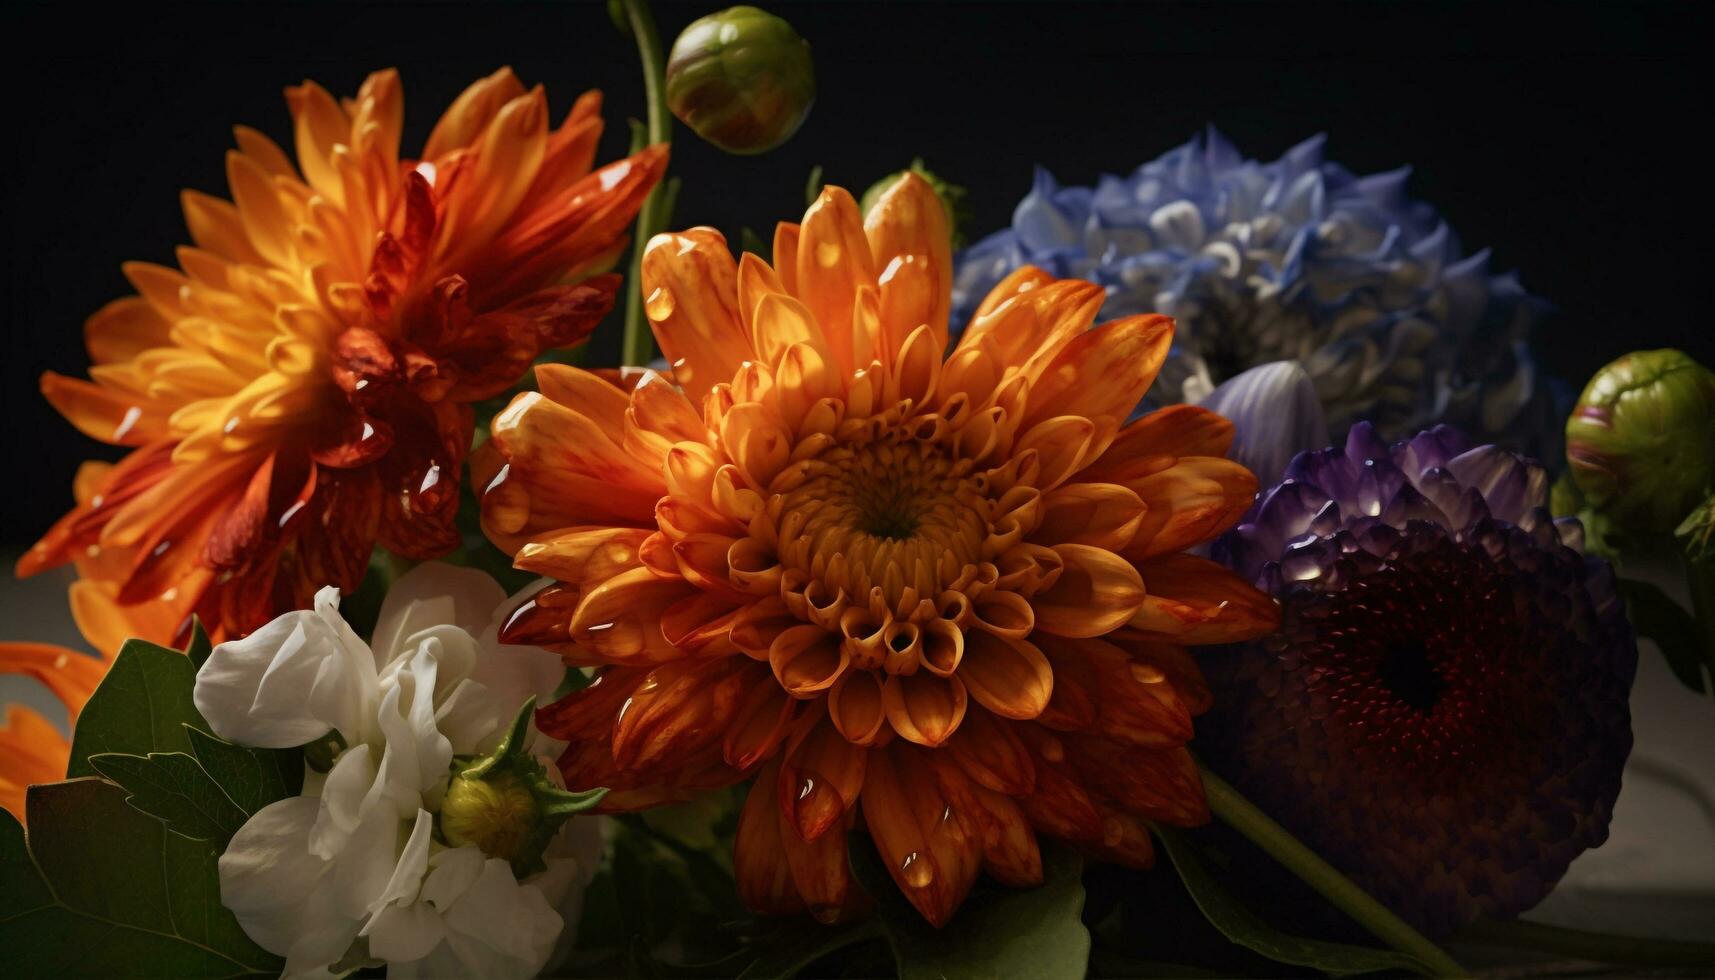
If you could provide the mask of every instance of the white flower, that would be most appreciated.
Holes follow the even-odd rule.
[[[246,638],[217,645],[196,679],[194,702],[217,734],[241,745],[289,748],[337,732],[346,745],[325,775],[308,771],[302,796],[276,802],[256,813],[234,837],[219,863],[222,897],[252,940],[285,958],[288,977],[328,977],[382,961],[394,977],[441,976],[530,977],[543,968],[564,926],[557,907],[578,900],[600,854],[600,824],[591,819],[570,820],[544,854],[547,870],[519,882],[510,863],[471,846],[449,847],[435,840],[435,821],[454,758],[494,750],[527,697],[549,698],[564,673],[558,656],[532,647],[498,648],[498,623],[508,606],[501,588],[481,571],[427,563],[400,577],[386,596],[370,649],[338,615],[336,589],[321,590],[314,610],[286,613]],[[529,726],[530,753],[551,758],[564,747]]]

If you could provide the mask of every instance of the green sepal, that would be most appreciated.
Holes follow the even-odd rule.
[[[524,749],[537,700],[532,696],[525,701],[505,735],[492,751],[481,757],[458,757],[453,761],[454,785],[461,780],[520,786],[528,791],[534,804],[534,823],[518,853],[509,857],[515,876],[522,879],[547,869],[543,854],[566,820],[597,805],[608,793],[606,787],[574,792],[555,785],[540,762]],[[446,809],[444,804],[440,819],[444,821]]]

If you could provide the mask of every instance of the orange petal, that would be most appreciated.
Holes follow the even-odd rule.
[[[1012,796],[1027,794],[1034,788],[1035,770],[1031,754],[1016,734],[1012,725],[1001,721],[981,709],[968,712],[960,728],[943,746],[944,751],[957,762],[960,768],[979,784],[997,792]]]
[[[1149,508],[1125,554],[1135,560],[1179,551],[1220,534],[1241,517],[1256,495],[1257,478],[1242,464],[1216,457],[1181,457],[1169,467],[1139,478],[1122,480]]]
[[[989,314],[1006,301],[1020,294],[1046,285],[1055,281],[1054,277],[1040,268],[1032,265],[1024,265],[1015,269],[992,288],[973,313],[973,319]]]
[[[859,286],[876,284],[876,274],[858,206],[845,189],[827,185],[803,217],[796,257],[795,293],[815,318],[832,354],[834,366],[844,375],[860,367],[852,361],[852,314]]]
[[[1035,828],[1050,835],[1072,840],[1098,840],[1103,832],[1100,814],[1082,783],[1069,769],[1066,744],[1061,737],[1033,723],[1016,727],[1033,754],[1036,778],[1033,791],[1017,800]]]
[[[617,444],[623,439],[625,415],[630,403],[628,394],[601,377],[577,367],[554,363],[542,363],[534,367],[538,390],[546,397],[581,414],[596,424],[611,441]]]
[[[733,720],[724,737],[723,755],[728,764],[738,769],[749,769],[762,760],[771,756],[788,734],[788,727],[795,715],[798,702],[786,694],[766,671],[757,665],[752,667],[747,680],[747,692],[734,713]]]
[[[737,267],[723,237],[712,228],[695,228],[688,231],[658,235],[649,242],[642,260],[642,288],[645,299],[644,308],[675,380],[693,401],[698,403],[714,384],[729,381],[751,352],[737,309]]]
[[[795,697],[803,699],[813,698],[830,688],[847,669],[849,658],[839,635],[814,625],[803,625],[786,629],[777,635],[770,646],[768,659],[775,675],[782,687]]]
[[[848,670],[829,692],[828,711],[833,723],[848,741],[861,745],[872,745],[881,735],[886,717],[885,707],[882,698],[882,682],[873,670]]]
[[[1034,376],[1033,368],[1043,367],[1072,339],[1084,333],[1093,322],[1105,298],[1102,286],[1081,280],[1055,280],[1018,293],[985,314],[974,317],[957,344],[958,351],[990,344],[1000,364],[1026,365],[1029,378]]]
[[[1172,318],[1156,314],[1145,314],[1114,321],[1077,336],[1056,354],[1031,386],[1025,425],[1062,415],[1124,419],[1130,415],[1148,389],[1164,361],[1175,331]]]
[[[527,540],[539,534],[586,525],[653,526],[655,501],[667,491],[660,469],[651,469],[615,444],[593,420],[537,392],[525,392],[494,418],[490,444],[504,463],[493,477],[482,485],[483,529],[502,549],[513,553]],[[481,457],[474,468],[478,476],[486,475]]]
[[[1054,678],[1049,662],[1035,645],[1025,640],[1002,637],[981,630],[968,633],[965,652],[956,675],[979,703],[996,714],[1008,718],[1026,720],[1039,716],[1050,701]]]
[[[750,790],[740,814],[734,848],[734,874],[740,899],[750,909],[762,915],[788,915],[805,911],[805,903],[797,888],[783,845],[783,829],[777,791],[779,763],[777,759],[764,766]]]
[[[1134,477],[1146,475],[1159,467],[1151,461],[1160,457],[1200,456],[1225,457],[1234,437],[1234,426],[1229,420],[1210,410],[1196,406],[1180,404],[1156,410],[1133,420],[1120,430],[1113,445],[1085,471],[1088,478],[1119,482]]]
[[[681,580],[660,578],[651,569],[639,567],[615,576],[585,594],[571,620],[570,635],[572,640],[603,661],[621,663],[661,662],[686,657],[686,652],[670,643],[663,634],[661,619],[666,610],[679,601],[696,594],[698,590]]]
[[[799,294],[797,283],[797,256],[802,226],[793,223],[781,222],[777,224],[773,244],[773,260],[772,267],[776,272],[785,291],[795,295]]]
[[[1082,544],[1118,552],[1132,541],[1145,516],[1146,507],[1136,493],[1126,487],[1107,483],[1074,483],[1062,485],[1044,494],[1042,516],[1035,530],[1028,535],[1028,540],[1042,544]]]
[[[857,801],[863,782],[868,750],[848,742],[827,717],[823,716],[794,735],[782,757],[778,789],[783,822],[803,840],[815,840],[829,830]]]
[[[445,111],[434,127],[424,147],[422,159],[434,161],[454,151],[470,146],[486,128],[503,106],[525,93],[524,87],[509,67],[504,67],[468,86]]]
[[[638,565],[638,552],[650,532],[644,529],[604,527],[568,528],[524,543],[514,557],[514,567],[582,587],[592,587]]]
[[[145,300],[135,295],[109,302],[86,321],[84,329],[85,343],[94,364],[109,364],[127,361],[146,350],[169,345],[170,324]]]
[[[952,273],[950,230],[945,209],[927,181],[916,173],[908,172],[878,197],[863,222],[880,289],[881,348],[884,353],[899,350],[907,336],[919,326],[927,325],[936,339],[935,351],[943,351],[947,345]]]
[[[1187,748],[1143,749],[1123,745],[1098,737],[1074,736],[1069,739],[1068,754],[1086,780],[1101,786],[1102,792],[1133,816],[1179,826],[1197,826],[1208,822],[1210,816],[1195,759]]]
[[[1063,636],[1076,637],[1099,636],[1123,625],[1141,608],[1145,600],[1144,581],[1132,564],[1110,551],[1081,544],[1062,544],[1052,548],[1065,564],[1053,587],[1032,596],[1037,629]]]
[[[77,715],[105,674],[106,665],[96,658],[55,645],[24,642],[0,642],[0,673],[17,674],[33,677],[47,687],[66,706],[70,719],[75,722]]]
[[[1056,731],[1084,731],[1096,726],[1100,708],[1100,675],[1084,652],[1083,640],[1061,637],[1045,632],[1039,632],[1032,638],[1049,661],[1054,673],[1054,689],[1048,705],[1037,719],[1038,724]]]
[[[849,915],[857,892],[852,887],[848,854],[847,832],[853,823],[853,814],[847,811],[829,831],[807,841],[786,827],[783,820],[780,840],[794,884],[813,917],[825,924],[832,924]]]
[[[115,445],[136,446],[165,437],[168,433],[166,416],[146,399],[47,371],[40,381],[41,392],[57,411],[81,431],[92,438]]]
[[[984,868],[997,882],[1012,887],[1028,887],[1041,884],[1043,879],[1040,854],[1035,835],[1019,805],[1009,797],[977,783],[944,752],[933,752],[925,756],[936,773],[938,789],[969,831],[974,832],[982,843]]]
[[[1213,706],[1213,695],[1206,679],[1196,661],[1184,646],[1145,636],[1129,629],[1122,629],[1103,638],[1124,650],[1135,663],[1162,672],[1193,716],[1201,715]]]
[[[70,754],[70,745],[56,727],[35,712],[18,705],[7,705],[6,724],[0,727],[0,807],[9,811],[21,822],[25,820],[26,790],[31,785],[57,781],[64,778]]]
[[[1275,600],[1261,592],[1218,563],[1191,555],[1177,554],[1152,559],[1138,565],[1148,589],[1148,596],[1129,624],[1142,631],[1190,645],[1237,642],[1266,635],[1278,627],[1281,612]]]
[[[1147,663],[1134,662],[1125,650],[1102,639],[1058,639],[1062,651],[1079,657],[1094,669],[1094,693],[1100,710],[1095,730],[1119,742],[1142,747],[1168,747],[1181,745],[1189,741],[1193,734],[1191,715],[1175,686],[1164,672]]]
[[[889,722],[896,733],[913,742],[932,747],[940,745],[956,731],[965,716],[967,708],[967,693],[965,685],[956,677],[942,678],[925,670],[915,674],[889,676],[883,687],[883,702]]]
[[[648,770],[666,761],[686,757],[721,738],[743,694],[744,672],[737,669],[745,662],[726,657],[715,661],[679,661],[654,668],[621,709],[613,730],[612,753],[615,764],[623,769]]]
[[[965,898],[981,868],[981,839],[966,829],[963,816],[955,814],[941,792],[932,769],[919,750],[896,743],[889,748],[872,752],[862,794],[862,811],[878,854],[905,896],[933,926],[943,926]]]

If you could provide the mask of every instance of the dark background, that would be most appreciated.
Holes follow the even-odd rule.
[[[1711,279],[1707,72],[1708,5],[1146,4],[774,4],[813,45],[821,97],[807,125],[787,146],[762,158],[730,158],[677,128],[673,171],[687,178],[673,225],[712,224],[729,234],[800,214],[806,175],[814,164],[855,192],[919,154],[941,174],[969,188],[973,238],[1005,224],[1039,161],[1065,181],[1088,183],[1102,171],[1125,172],[1216,122],[1247,155],[1270,159],[1311,133],[1328,132],[1330,155],[1360,173],[1413,164],[1412,192],[1438,204],[1471,250],[1485,245],[1560,309],[1536,340],[1544,364],[1576,384],[1602,363],[1630,349],[1674,345],[1715,364],[1706,304]],[[118,264],[132,258],[172,263],[172,248],[187,239],[177,201],[181,186],[226,195],[222,163],[233,123],[252,124],[289,148],[291,127],[280,89],[311,76],[339,96],[353,92],[370,69],[398,66],[406,85],[406,154],[418,147],[444,106],[471,80],[509,63],[527,84],[545,83],[556,117],[587,87],[605,90],[609,125],[601,160],[624,153],[627,117],[642,115],[636,53],[612,28],[601,5],[326,4],[283,6],[194,5],[10,7],[0,17],[4,51],[4,338],[0,425],[5,492],[0,545],[27,544],[70,504],[70,480],[79,459],[115,453],[74,432],[37,396],[40,371],[83,372],[82,319],[127,289]],[[657,4],[664,43],[717,2]],[[591,359],[613,361],[619,340],[612,330],[597,338]]]

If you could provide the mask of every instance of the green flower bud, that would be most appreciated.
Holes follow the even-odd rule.
[[[765,153],[791,138],[807,117],[816,95],[809,45],[782,19],[752,6],[737,6],[697,19],[680,34],[672,47],[665,72],[667,104],[675,116],[707,141],[733,154]]]
[[[519,879],[546,869],[543,852],[568,817],[594,807],[608,792],[603,788],[580,793],[569,792],[554,783],[540,762],[523,750],[535,704],[532,697],[522,707],[506,737],[490,754],[479,758],[464,757],[453,760],[454,774],[438,814],[441,837],[451,846],[475,846],[487,855],[508,861]]]
[[[1587,385],[1566,425],[1567,457],[1571,474],[1588,505],[1624,530],[1655,535],[1672,531],[1715,485],[1715,374],[1678,350],[1666,349],[1629,353],[1598,371]]]
[[[945,210],[951,232],[951,243],[954,250],[963,247],[964,239],[959,227],[968,217],[964,203],[967,192],[966,188],[943,179],[925,167],[921,158],[915,158],[906,169],[892,173],[871,185],[861,197],[860,206],[862,212],[866,217],[874,205],[889,188],[908,173],[914,173],[926,180]]]

